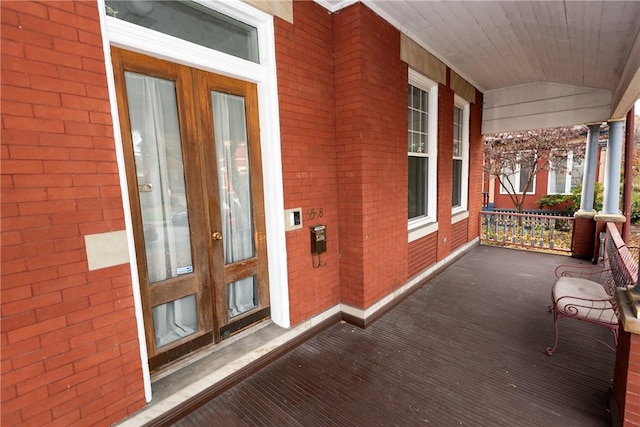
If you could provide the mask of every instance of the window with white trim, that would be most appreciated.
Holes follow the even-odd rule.
[[[514,171],[503,169],[503,173],[501,178],[510,188],[507,190],[503,184],[500,185],[500,194],[507,194],[511,193],[522,194],[526,191],[526,194],[535,194],[536,177],[534,175],[532,182],[526,187],[530,169],[530,167],[517,164]]]
[[[468,102],[457,96],[455,96],[454,112],[453,117],[453,176],[452,199],[452,208],[454,213],[467,210],[468,190],[469,141],[469,113],[470,107]]]
[[[581,188],[583,176],[583,159],[574,159],[573,152],[569,152],[565,155],[554,154],[550,160],[549,176],[548,181],[548,194],[571,194],[574,189]]]
[[[409,228],[417,227],[436,220],[436,199],[437,123],[437,84],[414,71],[409,69],[408,98],[408,212]]]

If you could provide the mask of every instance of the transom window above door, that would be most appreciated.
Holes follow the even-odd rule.
[[[246,60],[259,63],[258,34],[257,28],[244,23],[211,9],[202,6],[194,2],[176,1],[122,1],[106,0],[105,5],[106,15],[169,35]]]

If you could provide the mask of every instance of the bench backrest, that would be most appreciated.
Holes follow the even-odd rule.
[[[605,263],[604,267],[607,273],[604,285],[608,294],[612,296],[615,294],[615,288],[622,287],[633,286],[637,283],[638,273],[638,266],[631,252],[620,236],[617,229],[614,224],[610,223],[607,226],[607,235],[605,247]]]

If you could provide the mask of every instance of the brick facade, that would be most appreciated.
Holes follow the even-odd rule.
[[[467,236],[467,240],[471,240],[479,236],[480,230],[480,218],[479,213],[482,208],[483,165],[482,116],[483,94],[476,90],[476,101],[470,105],[469,134],[469,169],[468,192],[468,210],[470,214],[468,219]]]
[[[453,224],[451,228],[451,250],[457,249],[467,243],[467,239],[469,222],[468,219],[464,219]]]
[[[438,224],[437,259],[440,260],[447,256],[451,251],[452,190],[453,174],[453,123],[454,101],[454,92],[447,86],[440,84],[438,88],[438,148],[437,171],[438,178],[437,189],[438,209],[437,216]],[[451,72],[447,70],[447,76]]]
[[[621,328],[619,332],[615,370],[613,382],[613,390],[618,420],[620,426],[628,427],[635,426],[640,426],[640,335],[628,332]]]
[[[342,302],[361,308],[367,307],[404,283],[407,278],[406,244],[407,201],[406,109],[407,65],[400,60],[400,33],[361,3],[345,9],[334,15],[335,72],[336,90],[336,136],[338,167],[338,203],[340,215],[340,269]],[[395,262],[381,262],[392,254]]]
[[[129,263],[89,272],[84,236],[125,229],[125,222],[98,12],[95,2],[2,2],[2,349],[2,424],[108,425],[121,420],[145,404],[138,335]],[[286,233],[290,320],[294,326],[340,303],[366,309],[477,236],[482,182],[481,93],[471,105],[470,126],[469,218],[452,224],[451,209],[453,116],[454,94],[447,83],[438,88],[438,231],[409,243],[407,228],[407,64],[400,60],[400,32],[359,2],[333,15],[314,2],[294,2],[294,24],[275,18],[275,32],[285,209],[302,207],[304,228]],[[327,250],[318,269],[311,264],[309,224],[327,225]]]
[[[436,263],[436,252],[437,248],[436,244],[437,238],[437,232],[416,240],[408,244],[408,277],[413,277],[426,269],[430,266]]]
[[[113,134],[98,13],[95,2],[2,2],[2,401],[2,425],[67,425],[112,424],[145,405],[138,335],[135,321],[130,268],[128,264],[88,272],[84,240],[86,235],[124,229],[124,216]]]
[[[287,232],[287,259],[290,299],[296,303],[290,304],[291,323],[296,324],[337,304],[340,299],[338,257],[339,239],[335,142],[335,120],[332,30],[332,15],[315,2],[300,2],[295,4],[294,14],[295,25],[276,18],[276,47],[279,94],[285,208],[302,207],[304,228]],[[327,252],[313,262],[324,264],[319,268],[313,268],[310,252],[310,232],[308,225],[323,224],[327,226]]]

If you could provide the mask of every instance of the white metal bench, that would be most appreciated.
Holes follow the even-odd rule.
[[[578,320],[606,327],[610,330],[614,338],[614,343],[617,347],[618,328],[619,322],[615,293],[617,287],[634,286],[637,279],[637,266],[633,260],[631,253],[619,236],[616,230],[612,232],[608,227],[604,261],[597,265],[561,265],[556,268],[555,273],[557,279],[551,290],[552,303],[548,308],[554,315],[554,328],[555,334],[553,346],[546,348],[547,355],[552,355],[557,349],[560,335],[566,334],[583,335],[573,332],[560,332],[558,325],[559,319],[566,318]],[[616,348],[594,336],[587,335],[614,351]]]

